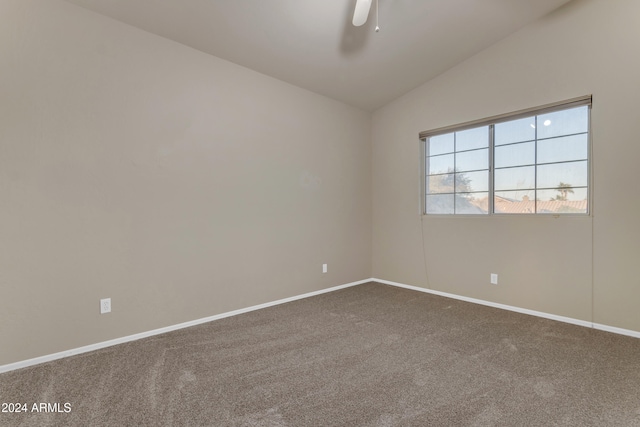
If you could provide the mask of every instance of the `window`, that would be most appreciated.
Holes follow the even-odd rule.
[[[426,163],[426,186],[427,190],[426,201],[427,213],[448,214],[477,214],[488,213],[489,183],[489,146],[490,138],[488,125],[476,128],[434,136],[428,139]]]
[[[589,121],[591,96],[574,100],[433,131],[421,133],[425,151],[425,198],[424,213],[429,214],[587,214],[589,210]]]

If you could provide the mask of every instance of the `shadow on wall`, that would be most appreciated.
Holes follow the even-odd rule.
[[[339,51],[342,56],[351,56],[356,55],[363,50],[368,43],[371,36],[374,32],[375,23],[373,19],[368,19],[366,23],[360,27],[356,27],[352,25],[353,14],[356,2],[355,0],[351,1],[345,2],[344,25],[341,38]],[[370,12],[370,17],[374,7],[373,5]]]

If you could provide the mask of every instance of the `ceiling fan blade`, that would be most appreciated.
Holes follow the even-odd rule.
[[[372,0],[357,0],[355,7],[352,24],[355,26],[361,26],[366,23],[369,12],[371,6]]]

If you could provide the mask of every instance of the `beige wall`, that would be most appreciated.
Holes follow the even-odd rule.
[[[0,365],[65,350],[371,277],[371,199],[370,114],[350,107],[57,0],[1,0],[0,13]],[[99,298],[112,297],[113,313],[99,315]],[[329,273],[321,274],[321,263],[329,263]]]
[[[560,10],[520,31],[374,113],[373,127],[373,273],[375,277],[622,328],[640,331],[640,277],[637,268],[640,251],[640,199],[635,174],[640,153],[638,138],[638,95],[640,91],[640,56],[638,52],[640,4],[637,0],[576,0]],[[593,217],[523,217],[457,218],[444,219],[419,216],[420,164],[418,132],[558,101],[593,93],[592,128],[593,152]],[[489,284],[489,273],[499,273],[500,285]]]

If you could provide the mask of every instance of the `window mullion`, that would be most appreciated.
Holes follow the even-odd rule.
[[[534,157],[534,161],[535,165],[534,170],[534,214],[538,214],[538,193],[537,195],[538,187],[538,129],[538,117],[536,114],[534,121],[535,125],[534,132],[535,130]]]
[[[457,137],[457,133],[454,133],[454,156],[453,177],[453,191],[454,195],[453,196],[454,214],[458,213],[456,207],[457,203],[457,177],[456,173],[457,167],[456,163],[457,159],[457,146],[456,141]]]
[[[428,139],[424,139],[423,144],[424,157],[423,155],[424,169],[422,179],[423,185],[423,189],[422,193],[424,198],[424,202],[422,208],[425,215],[427,214],[427,202],[429,171],[429,151],[430,147],[428,141]]]
[[[494,161],[495,139],[495,131],[494,126],[492,123],[489,127],[489,175],[489,182],[488,189],[489,187],[488,198],[488,214],[490,215],[494,214],[494,201],[495,197],[494,192]]]

